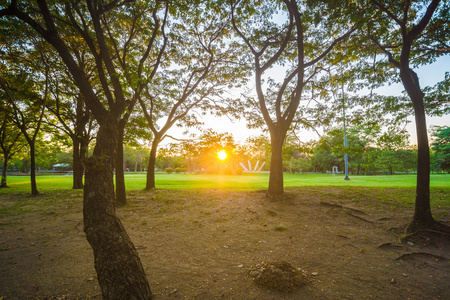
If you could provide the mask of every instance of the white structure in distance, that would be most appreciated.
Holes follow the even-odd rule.
[[[251,163],[249,159],[247,162],[248,163],[248,167],[244,164],[241,162],[239,163],[242,168],[243,168],[244,172],[261,172],[261,171],[265,164],[265,162],[263,162],[259,168],[258,170],[259,163],[259,159],[256,163],[255,167],[253,169]]]

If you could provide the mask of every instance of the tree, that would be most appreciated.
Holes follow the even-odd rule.
[[[0,119],[2,120],[0,126],[0,148],[3,155],[2,178],[0,184],[0,188],[7,188],[7,172],[9,160],[18,152],[23,148],[24,144],[23,137],[21,132],[11,121],[11,116],[8,115],[11,110],[10,108],[6,108],[6,109],[2,107],[0,110]],[[2,105],[7,105],[8,102],[2,101]]]
[[[198,161],[197,167],[202,169],[211,174],[223,173],[230,174],[238,169],[238,162],[239,158],[234,155],[237,146],[232,135],[228,133],[220,133],[216,132],[211,129],[207,129],[198,139],[198,141],[195,145]],[[223,161],[219,161],[218,152],[224,150],[227,153],[226,164],[225,166]]]
[[[148,149],[144,147],[141,145],[132,145],[126,144],[124,148],[124,160],[125,168],[127,168],[130,170],[134,170],[134,172],[138,172],[138,171],[142,172],[147,164],[147,160],[146,162],[147,157]]]
[[[156,73],[161,64],[161,60],[166,48],[167,40],[164,32],[169,12],[169,3],[166,3],[164,11],[160,3],[155,3],[153,7],[148,5],[146,1],[136,1],[137,5],[130,7],[129,11],[118,15],[119,21],[116,27],[111,26],[108,31],[108,37],[112,42],[110,49],[111,53],[115,55],[117,62],[117,67],[122,71],[124,79],[123,88],[125,94],[129,86],[133,87],[133,94],[128,101],[129,104],[119,121],[119,137],[115,160],[116,182],[116,203],[119,205],[126,205],[126,198],[124,174],[123,161],[123,147],[125,135],[125,128],[131,115],[137,101],[141,99],[142,92],[149,89]],[[144,45],[139,48],[135,46],[140,44]],[[140,55],[140,60],[137,59],[136,55]],[[125,23],[127,28],[122,28]]]
[[[346,22],[341,15],[337,16],[336,11],[328,9],[323,5],[306,2],[299,3],[293,0],[284,0],[277,3],[236,1],[231,1],[231,13],[234,30],[243,42],[242,50],[248,50],[253,61],[252,68],[254,72],[257,97],[257,107],[270,133],[272,155],[270,169],[269,185],[267,195],[271,198],[280,198],[283,194],[283,179],[282,148],[287,133],[297,112],[302,96],[303,90],[322,69],[321,61],[343,40],[349,36],[355,29],[351,26],[343,26]],[[267,80],[268,87],[264,90],[265,74],[276,66],[284,70],[286,74],[282,82],[275,82],[272,78]],[[288,16],[288,23],[279,25],[269,19],[279,9]],[[336,18],[340,18],[340,22],[335,22]]]
[[[403,170],[406,165],[404,159],[406,157],[401,157],[400,151],[406,148],[408,141],[409,136],[405,129],[401,130],[394,130],[397,128],[389,128],[377,138],[377,148],[381,150],[378,155],[376,162],[379,168],[388,169],[389,175],[393,175],[394,171]]]
[[[435,159],[440,168],[444,171],[450,172],[450,127],[446,126],[439,126],[434,129],[433,136],[435,139],[432,144],[432,148],[435,153]]]
[[[152,297],[150,287],[137,252],[123,226],[115,214],[115,196],[113,178],[113,171],[120,148],[124,127],[142,90],[149,84],[159,63],[157,46],[159,42],[160,28],[164,23],[160,21],[160,16],[167,17],[167,6],[160,2],[133,1],[124,3],[116,1],[105,3],[92,0],[80,2],[66,2],[62,5],[44,0],[37,0],[37,8],[28,3],[23,5],[14,0],[9,5],[0,9],[0,18],[16,18],[28,26],[47,41],[55,49],[66,66],[80,91],[88,108],[99,124],[95,147],[92,156],[85,160],[85,180],[83,213],[84,217],[84,228],[87,239],[94,251],[95,264],[102,293],[104,299],[148,299]],[[96,93],[95,84],[89,80],[76,55],[69,46],[75,40],[84,42],[96,65],[92,70],[95,81],[100,83],[101,93]]]
[[[269,138],[266,135],[262,134],[257,136],[248,137],[243,145],[238,145],[237,151],[242,157],[242,161],[245,165],[245,161],[251,160],[255,161],[255,160],[260,162],[259,167],[263,166],[263,170],[268,170],[267,166],[271,165],[270,164],[270,156],[271,151],[270,142]]]
[[[310,161],[309,159],[305,157],[301,157],[297,158],[291,157],[289,161],[288,168],[290,173],[291,172],[293,174],[297,172],[301,172],[303,173],[307,171],[310,167]]]
[[[356,173],[359,171],[363,156],[367,146],[368,142],[360,136],[357,127],[349,127],[347,133],[347,137],[348,145],[346,149],[344,146],[344,135],[343,128],[334,128],[322,136],[316,144],[313,150],[312,164],[316,171],[331,171],[333,166],[337,166],[339,171],[344,169],[344,156],[346,152],[348,154],[349,170]]]
[[[36,182],[36,139],[38,136],[40,130],[45,109],[45,105],[48,95],[48,81],[46,80],[45,86],[42,98],[40,96],[34,89],[34,83],[26,74],[21,74],[14,85],[22,87],[18,90],[14,90],[10,89],[10,85],[4,80],[0,78],[0,84],[2,87],[10,104],[11,110],[8,114],[11,118],[11,122],[19,129],[29,145],[30,155],[30,170],[31,192],[32,195],[38,195],[39,193]],[[46,78],[48,75],[48,67],[45,73]]]
[[[437,57],[449,51],[446,43],[449,39],[449,31],[443,30],[448,22],[448,6],[443,1],[435,0],[429,2],[421,1],[413,3],[409,1],[391,1],[387,3],[374,0],[370,0],[368,4],[370,8],[364,7],[366,13],[371,17],[363,31],[375,48],[381,53],[386,56],[389,66],[399,71],[398,75],[413,105],[416,124],[418,147],[418,169],[416,191],[415,212],[412,220],[407,229],[410,233],[422,228],[431,228],[440,227],[432,217],[430,205],[430,157],[426,124],[424,98],[425,94],[421,88],[417,74],[413,70],[415,66],[426,64],[431,62]]]
[[[39,135],[45,110],[46,103],[49,97],[49,75],[51,67],[50,59],[47,52],[46,46],[41,39],[32,35],[26,30],[21,31],[16,28],[10,28],[2,22],[1,26],[8,32],[8,36],[2,36],[2,47],[3,53],[1,63],[0,85],[3,91],[3,97],[10,105],[2,105],[3,109],[11,109],[5,115],[10,117],[10,121],[18,128],[29,145],[30,161],[30,167],[31,195],[39,195],[36,182],[36,140]],[[18,39],[25,39],[24,43],[18,42]]]
[[[219,110],[218,114],[230,112],[231,108],[238,109],[237,102],[224,96],[225,94],[242,75],[231,65],[225,63],[232,61],[236,51],[233,43],[228,43],[224,41],[228,34],[228,20],[223,20],[210,10],[205,10],[203,6],[193,8],[186,14],[180,14],[177,18],[172,20],[173,24],[170,28],[170,38],[165,36],[168,41],[165,58],[163,62],[164,67],[156,75],[151,89],[146,90],[145,97],[138,98],[153,136],[149,159],[147,174],[146,190],[155,189],[155,165],[158,146],[172,126],[184,124],[189,128],[200,124],[193,111],[202,112],[215,108]]]
[[[84,167],[83,162],[86,158],[89,144],[96,126],[93,117],[87,108],[82,93],[81,95],[64,68],[63,70],[55,70],[53,76],[51,91],[53,96],[47,104],[47,108],[50,113],[46,117],[46,123],[55,128],[53,134],[62,140],[64,135],[70,138],[73,150],[72,153],[73,189],[83,189],[83,183]],[[74,46],[73,50],[80,59],[81,64],[85,64],[88,59],[84,53]],[[87,69],[86,65],[81,65],[82,69]]]

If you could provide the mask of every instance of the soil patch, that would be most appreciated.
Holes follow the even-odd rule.
[[[387,193],[383,188],[355,188],[350,190],[337,187],[303,187],[287,190],[285,200],[276,202],[267,200],[263,191],[237,191],[209,189],[184,191],[158,190],[151,192],[134,191],[128,194],[128,205],[116,211],[138,251],[156,299],[449,299],[450,281],[450,246],[447,239],[432,240],[427,236],[408,241],[401,229],[414,213],[411,205],[398,203],[396,199],[379,201],[380,193]],[[100,299],[101,295],[94,268],[92,250],[86,240],[83,229],[81,192],[64,192],[47,193],[33,198],[26,195],[0,195],[0,299]],[[449,194],[434,214],[449,225]],[[397,197],[400,190],[392,195]]]

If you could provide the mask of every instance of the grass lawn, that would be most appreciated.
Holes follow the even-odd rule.
[[[342,177],[327,174],[286,175],[286,201],[269,201],[263,192],[267,188],[268,174],[248,174],[241,176],[224,176],[173,174],[157,174],[158,190],[142,191],[145,181],[145,174],[128,174],[126,176],[128,190],[128,204],[115,211],[124,225],[138,252],[156,299],[402,299],[445,299],[450,289],[448,256],[450,247],[446,239],[410,237],[402,242],[403,229],[414,214],[415,176],[352,176],[348,183]],[[39,197],[31,197],[28,177],[9,176],[10,189],[0,189],[0,299],[69,299],[101,299],[92,250],[83,231],[83,190],[71,190],[71,176],[38,176]],[[292,264],[293,269],[306,276],[305,285],[288,294],[257,287],[256,276],[265,270],[270,273],[261,278],[276,278],[289,283],[279,269],[269,266],[280,261]],[[433,175],[430,199],[434,219],[450,225],[450,175]]]
[[[224,188],[238,190],[256,190],[267,189],[269,177],[269,173],[251,174],[246,174],[237,176],[227,175],[213,175],[171,174],[160,173],[156,174],[156,188],[165,189],[187,189],[210,188]],[[289,187],[306,186],[340,186],[349,187],[353,186],[374,187],[414,187],[416,184],[416,175],[378,175],[376,176],[350,175],[350,181],[344,181],[342,174],[338,175],[324,174],[284,174],[284,185],[287,189]],[[42,175],[37,177],[37,182],[38,190],[47,191],[63,189],[70,189],[72,185],[72,176],[68,175]],[[10,189],[0,189],[0,193],[10,193],[16,191],[28,191],[30,188],[29,176],[8,176],[7,180]],[[127,190],[139,190],[144,188],[146,180],[146,173],[128,173],[125,175]],[[450,174],[431,174],[431,187],[441,186],[450,187]]]

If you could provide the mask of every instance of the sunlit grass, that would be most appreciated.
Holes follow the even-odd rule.
[[[298,193],[307,197],[329,198],[338,201],[352,201],[357,207],[366,205],[389,211],[397,209],[402,209],[414,207],[416,175],[370,176],[351,176],[351,181],[344,181],[342,175],[320,174],[284,174],[286,194]],[[265,173],[253,174],[245,174],[237,176],[218,175],[168,174],[156,174],[156,181],[157,191],[147,192],[142,191],[145,186],[146,173],[127,173],[125,178],[130,201],[124,210],[133,209],[133,195],[142,194],[152,201],[158,201],[166,205],[158,206],[159,211],[170,209],[170,205],[181,199],[204,199],[205,214],[210,213],[208,209],[211,201],[221,201],[229,193],[235,193],[239,191],[251,191],[266,190],[268,186],[269,174]],[[0,189],[0,195],[7,196],[0,199],[0,219],[4,216],[15,216],[34,211],[47,212],[50,218],[57,210],[75,206],[82,210],[82,190],[72,190],[72,176],[56,175],[37,176],[37,185],[41,195],[37,197],[30,196],[30,182],[27,176],[8,176],[8,182],[9,188]],[[431,182],[430,197],[432,209],[441,212],[435,215],[438,219],[446,214],[450,206],[450,174],[431,174]],[[207,193],[208,197],[198,196]],[[284,229],[274,229],[280,231]]]
[[[156,173],[156,186],[160,189],[188,189],[211,188],[221,188],[239,190],[255,190],[268,189],[269,173],[245,173],[242,175],[177,174]],[[338,186],[349,187],[353,186],[374,187],[414,187],[416,184],[416,175],[380,175],[376,176],[350,175],[350,181],[344,181],[344,176],[341,174],[336,175],[328,174],[284,174],[284,184],[285,188],[303,186]],[[72,185],[72,176],[62,175],[45,175],[41,176],[37,176],[37,185],[39,191],[48,191],[64,189],[71,189]],[[9,176],[7,178],[9,189],[0,189],[0,194],[5,193],[30,191],[30,181],[28,176]],[[146,177],[146,173],[126,173],[125,176],[127,190],[140,190],[145,187]],[[431,186],[450,186],[450,174],[431,174]]]

